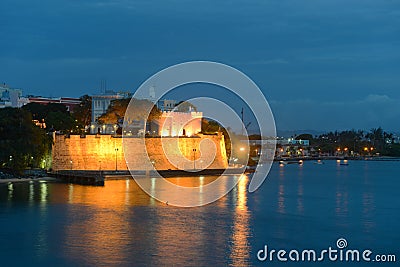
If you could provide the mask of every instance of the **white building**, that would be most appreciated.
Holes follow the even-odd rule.
[[[130,93],[126,92],[115,92],[111,90],[106,90],[104,94],[97,95],[93,95],[92,98],[92,124],[96,124],[99,117],[104,114],[107,110],[112,100],[121,99],[130,97]]]

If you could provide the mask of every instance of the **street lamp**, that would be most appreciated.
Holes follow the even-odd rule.
[[[117,148],[115,148],[115,170],[117,173],[117,153],[119,149]]]
[[[196,170],[195,163],[195,154],[197,150],[194,148],[193,151],[193,162],[194,170]]]
[[[71,159],[70,162],[71,166],[70,164],[71,167],[70,168],[72,172],[73,162]]]

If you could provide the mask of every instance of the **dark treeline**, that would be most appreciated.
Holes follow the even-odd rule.
[[[395,143],[396,140],[394,134],[385,131],[380,127],[376,128],[372,128],[370,131],[358,130],[350,130],[330,132],[314,137],[309,134],[304,134],[294,137],[297,139],[310,140],[310,146],[322,152],[333,154],[344,150],[349,152],[353,151],[354,154],[363,155],[375,155],[400,156],[400,144]]]
[[[90,124],[91,108],[91,100],[89,96],[82,96],[80,105],[72,113],[68,111],[66,106],[56,103],[52,103],[45,105],[34,103],[30,103],[20,108],[6,108],[0,109],[0,168],[5,169],[9,169],[19,173],[28,168],[48,168],[51,162],[52,132],[57,131],[65,133],[83,133],[86,125]]]

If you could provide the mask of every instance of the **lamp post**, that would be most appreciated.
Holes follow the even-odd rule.
[[[194,147],[193,152],[193,162],[194,170],[196,170],[195,163],[195,156],[196,150]]]
[[[117,173],[117,153],[119,149],[117,148],[115,148],[115,170]]]

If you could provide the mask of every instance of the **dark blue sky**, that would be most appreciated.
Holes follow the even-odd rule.
[[[400,131],[400,23],[400,2],[387,0],[283,1],[200,1],[66,0],[1,0],[0,31],[2,35],[0,46],[0,81],[24,89],[25,93],[49,96],[79,96],[87,93],[91,94],[100,92],[100,81],[106,78],[109,89],[134,91],[143,81],[156,72],[170,65],[192,60],[208,60],[222,62],[237,68],[245,73],[257,83],[269,100],[279,129],[313,129],[322,130],[382,127],[388,130]]]

